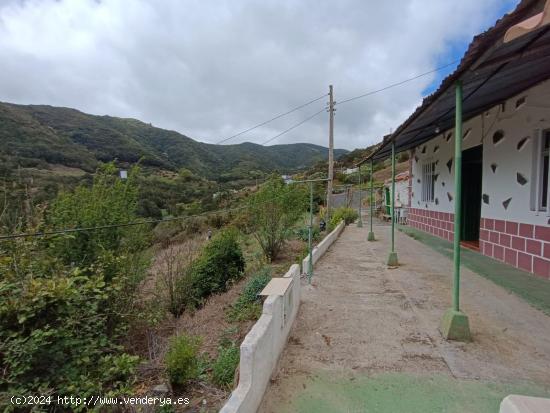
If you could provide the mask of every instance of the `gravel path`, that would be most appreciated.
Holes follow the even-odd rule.
[[[453,403],[464,407],[464,400],[474,399],[472,411],[485,411],[480,406],[492,406],[504,395],[513,390],[550,396],[550,318],[502,288],[466,269],[462,270],[462,308],[470,318],[473,343],[448,342],[442,339],[438,327],[443,312],[450,306],[452,261],[402,233],[396,232],[396,246],[401,266],[395,269],[388,269],[385,264],[388,252],[389,226],[375,227],[377,242],[366,242],[368,228],[364,228],[347,227],[341,237],[316,266],[313,284],[304,286],[301,308],[274,378],[261,407],[260,412],[317,411],[320,402],[324,411],[387,411],[403,389],[388,394],[388,400],[380,400],[369,406],[369,391],[379,396],[378,389],[368,387],[385,374],[397,374],[414,377],[409,386],[415,386],[427,379],[426,398],[409,401],[422,412],[426,399],[439,403],[448,411],[453,411]],[[355,402],[353,393],[340,401],[348,386],[357,386],[361,382]],[[431,393],[449,391],[455,398],[437,397]],[[474,391],[480,389],[477,401]],[[489,394],[483,386],[490,386]],[[455,392],[463,393],[461,399]]]

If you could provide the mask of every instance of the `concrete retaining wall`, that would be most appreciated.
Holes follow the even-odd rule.
[[[300,301],[300,266],[294,263],[284,277],[291,277],[293,281],[284,296],[271,295],[267,297],[264,303],[262,315],[245,338],[240,347],[239,383],[220,412],[227,413],[251,413],[256,411],[260,404],[279,357],[282,352],[298,310]]]
[[[517,395],[509,395],[501,401],[499,413],[546,413],[550,412],[550,399]]]
[[[339,236],[345,227],[344,221],[341,221],[339,225],[329,234],[314,248],[312,253],[313,259],[313,264],[314,266],[317,262],[325,253],[332,244]],[[306,272],[308,268],[309,259],[309,255],[302,261],[302,271]]]
[[[264,302],[262,315],[247,335],[241,344],[240,349],[239,384],[219,413],[253,413],[257,411],[286,342],[300,305],[300,279],[301,273],[299,265],[294,264],[284,276],[292,278],[292,282],[284,296],[272,295],[268,296]],[[329,234],[315,249],[313,255],[314,264],[338,237],[345,226],[343,222]],[[303,263],[307,265],[307,258]]]

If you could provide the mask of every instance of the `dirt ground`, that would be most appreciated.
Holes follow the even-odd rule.
[[[140,395],[147,393],[156,385],[167,383],[164,372],[163,360],[171,337],[178,334],[200,337],[201,341],[200,351],[201,355],[211,360],[216,358],[222,337],[233,341],[239,345],[254,324],[256,320],[228,321],[227,312],[239,297],[250,276],[256,273],[256,268],[259,264],[257,254],[259,247],[254,239],[245,239],[243,243],[243,251],[246,261],[252,267],[247,267],[245,276],[224,292],[210,296],[202,307],[194,311],[186,311],[177,319],[168,314],[157,327],[137,332],[130,338],[136,351],[147,361],[140,367],[140,379],[137,387]],[[171,389],[176,397],[189,397],[191,401],[189,406],[182,407],[177,411],[188,412],[213,412],[218,411],[230,394],[231,389],[219,388],[206,380],[198,380],[189,384],[186,389]],[[205,242],[202,236],[187,242],[171,244],[167,247],[154,250],[154,259],[148,277],[143,284],[141,293],[144,298],[162,300],[159,289],[160,273],[166,269],[167,257],[172,257],[178,252],[183,253],[184,257],[195,254]],[[273,278],[283,276],[291,264],[303,253],[305,242],[297,240],[291,240],[286,243],[277,260],[269,264]],[[188,265],[186,260],[182,265]]]
[[[317,265],[313,285],[304,285],[301,308],[274,378],[259,412],[352,412],[440,412],[497,412],[501,398],[510,393],[530,394],[550,397],[550,318],[521,299],[482,277],[466,269],[462,270],[462,310],[469,316],[473,339],[471,343],[446,342],[437,329],[443,313],[450,306],[452,261],[413,239],[396,231],[396,248],[401,266],[389,270],[385,264],[389,249],[389,227],[375,226],[376,242],[366,242],[367,227],[361,229],[351,225]]]

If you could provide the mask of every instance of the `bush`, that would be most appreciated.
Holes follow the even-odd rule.
[[[180,335],[172,338],[169,343],[169,347],[165,357],[165,366],[167,375],[170,381],[174,385],[179,385],[184,386],[191,380],[198,378],[200,374],[200,361],[198,356],[198,352],[200,344],[200,340],[196,337],[192,337],[184,335]]]
[[[333,210],[329,225],[329,230],[332,230],[343,220],[347,226],[348,224],[355,222],[358,218],[358,212],[354,209],[345,207],[341,207]]]
[[[194,261],[198,256],[202,242],[199,238],[190,239],[178,244],[174,243],[167,245],[158,255],[156,262],[158,277],[158,289],[161,301],[166,310],[170,312],[174,317],[179,317],[183,312],[188,304],[191,287],[191,276],[190,271]]]
[[[218,356],[212,366],[212,380],[217,386],[227,387],[231,385],[234,379],[235,372],[239,362],[240,354],[239,348],[233,344],[228,347],[218,349],[219,351]]]
[[[295,185],[286,185],[280,177],[276,176],[261,186],[259,190],[249,198],[245,225],[258,241],[268,261],[275,259],[286,241],[292,234],[291,229],[307,208],[307,195],[303,186]]]
[[[271,279],[271,271],[269,267],[265,267],[257,274],[250,278],[239,297],[229,310],[228,317],[230,321],[241,321],[258,319],[261,314],[262,309],[258,295],[269,282]]]
[[[301,228],[300,228],[296,231],[297,237],[300,241],[308,242],[309,238],[309,228],[307,227],[303,227]],[[319,239],[320,235],[320,230],[318,226],[314,226],[312,229],[312,240],[316,240]]]
[[[215,235],[207,244],[195,262],[194,262],[190,271],[190,280],[191,288],[190,295],[191,305],[196,306],[201,304],[204,299],[213,293],[224,291],[226,290],[229,282],[239,279],[244,274],[245,262],[241,248],[238,242],[238,235],[236,230],[232,229],[227,229]]]
[[[138,358],[126,354],[117,343],[127,326],[122,315],[117,313],[117,308],[112,304],[123,289],[123,282],[118,276],[106,284],[101,266],[85,271],[78,269],[67,269],[58,262],[41,257],[35,249],[32,259],[23,240],[17,245],[20,256],[0,259],[0,273],[4,274],[0,282],[0,349],[2,365],[2,375],[0,381],[0,400],[11,394],[49,394],[53,395],[78,394],[84,397],[96,394],[116,395],[128,391],[133,380]],[[47,266],[49,273],[40,269],[41,265]]]
[[[72,192],[61,193],[53,203],[47,218],[50,229],[105,226],[128,223],[137,220],[137,206],[138,188],[136,180],[139,171],[137,167],[132,168],[126,180],[122,180],[116,175],[117,170],[113,163],[105,164],[99,171],[94,179],[93,187],[80,186]],[[53,238],[51,242],[51,252],[62,259],[65,263],[80,266],[86,266],[92,263],[106,250],[116,251],[125,250],[135,251],[144,247],[147,241],[144,232],[147,228],[143,225],[130,227],[108,227],[100,230],[76,232]]]

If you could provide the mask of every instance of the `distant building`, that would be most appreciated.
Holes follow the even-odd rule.
[[[343,174],[348,175],[355,173],[357,173],[359,170],[359,168],[348,168],[343,171]]]
[[[281,175],[281,178],[284,180],[285,184],[289,184],[295,181],[293,180],[291,175]]]

